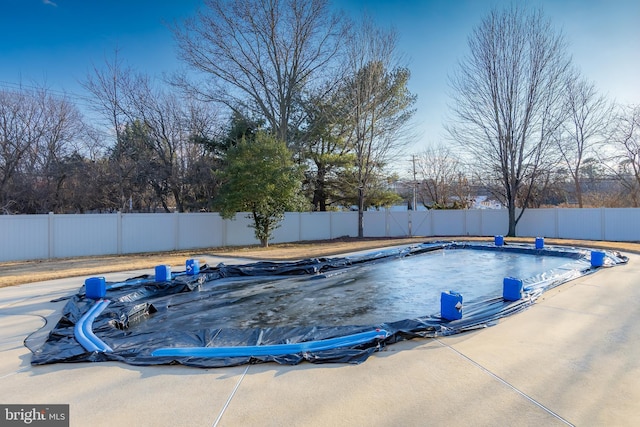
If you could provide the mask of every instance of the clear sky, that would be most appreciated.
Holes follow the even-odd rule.
[[[100,66],[118,47],[120,57],[130,65],[151,75],[170,73],[182,65],[177,61],[173,36],[165,24],[193,15],[201,4],[201,0],[0,0],[0,88],[15,88],[18,84],[45,86],[56,91],[65,91],[74,99],[75,95],[82,95],[78,81],[85,79],[93,64]],[[467,38],[472,30],[493,7],[508,6],[512,0],[333,0],[334,7],[354,17],[366,11],[381,25],[394,27],[400,35],[400,50],[406,55],[411,73],[410,90],[418,96],[416,120],[421,137],[408,151],[408,156],[444,139],[442,123],[447,113],[447,75],[454,71],[458,60],[467,53]],[[569,43],[569,51],[583,75],[593,81],[601,92],[623,103],[640,105],[640,0],[529,0],[529,6],[540,7],[558,30],[564,33]]]

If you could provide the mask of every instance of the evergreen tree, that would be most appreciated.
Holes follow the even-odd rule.
[[[234,218],[237,212],[248,212],[247,217],[253,220],[251,227],[255,229],[255,235],[262,247],[267,247],[273,233],[283,218],[286,211],[298,211],[303,209],[306,203],[301,194],[301,170],[293,161],[285,143],[259,130],[253,140],[245,137],[227,151],[226,166],[219,174],[222,184],[217,200],[220,213],[224,219]]]

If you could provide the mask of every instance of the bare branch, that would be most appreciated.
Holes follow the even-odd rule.
[[[459,70],[449,79],[454,95],[453,112],[456,120],[449,128],[450,136],[482,167],[499,173],[509,211],[509,235],[514,235],[517,222],[516,207],[526,208],[529,199],[531,186],[541,170],[547,169],[552,140],[564,119],[561,100],[564,78],[569,69],[570,59],[565,52],[564,37],[555,31],[539,10],[531,12],[513,6],[501,12],[493,10],[473,32],[469,39],[470,54],[459,63]]]
[[[208,83],[204,89],[193,84],[185,86],[191,91],[223,104],[236,111],[240,108],[251,108],[267,119],[273,133],[279,138],[286,141],[287,134],[295,99],[304,87],[311,84],[312,79],[332,61],[338,52],[343,29],[339,17],[330,14],[327,0],[207,0],[205,9],[201,10],[196,18],[187,20],[182,28],[173,28],[180,50],[180,57],[192,68],[202,73]]]

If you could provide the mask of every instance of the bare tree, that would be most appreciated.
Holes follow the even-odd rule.
[[[558,142],[558,148],[567,167],[574,184],[576,197],[579,207],[583,207],[582,171],[583,163],[588,156],[597,154],[596,150],[604,141],[612,112],[612,106],[605,97],[598,94],[594,84],[589,82],[574,75],[570,75],[565,87],[565,109],[569,115],[568,120],[563,124]]]
[[[81,114],[74,104],[63,98],[49,96],[44,92],[37,95],[44,116],[42,124],[43,128],[43,133],[36,152],[32,152],[30,169],[39,175],[39,180],[46,193],[37,198],[47,202],[40,205],[40,211],[49,211],[60,212],[65,210],[66,186],[64,182],[71,178],[71,173],[65,171],[64,166],[73,153],[82,148],[81,144],[76,144],[83,129],[83,124]]]
[[[410,73],[407,68],[401,67],[397,51],[397,33],[392,30],[388,31],[374,25],[370,18],[365,17],[360,26],[356,26],[348,42],[347,66],[351,75],[345,81],[345,96],[349,110],[347,118],[352,129],[348,140],[355,157],[355,183],[357,187],[358,213],[358,236],[363,237],[363,217],[368,189],[372,189],[381,171],[392,158],[396,156],[409,140],[410,135],[408,123],[415,111],[413,107],[417,98],[409,92],[407,88]]]
[[[423,205],[430,209],[459,207],[460,208],[468,208],[469,204],[470,189],[467,177],[463,174],[463,168],[459,159],[447,145],[439,145],[425,150],[417,156],[415,161],[418,197]]]
[[[616,120],[617,123],[614,140],[620,154],[617,157],[619,167],[617,174],[621,182],[626,189],[635,207],[640,206],[640,105],[623,107],[619,113]]]
[[[71,145],[77,137],[82,127],[82,119],[76,107],[64,98],[53,96],[45,89],[37,88],[33,90],[0,91],[0,207],[5,213],[12,212],[28,213],[55,210],[59,207],[55,199],[66,175],[54,173],[65,156],[71,153]]]
[[[147,75],[138,72],[119,63],[116,58],[113,62],[107,62],[104,68],[94,67],[93,74],[89,75],[85,86],[93,96],[92,100],[95,110],[103,114],[115,131],[115,143],[110,151],[120,194],[119,208],[126,210],[126,206],[133,207],[133,198],[138,198],[136,205],[140,207],[145,196],[144,185],[151,189],[158,203],[168,212],[173,203],[178,211],[185,211],[185,199],[192,200],[193,188],[187,184],[186,176],[190,175],[189,183],[196,185],[191,174],[191,167],[202,169],[201,163],[204,147],[193,140],[211,137],[217,122],[217,112],[210,106],[196,100],[180,97],[177,93],[159,85]]]
[[[24,171],[24,160],[28,153],[36,147],[43,131],[41,124],[43,117],[43,112],[33,98],[24,92],[8,91],[0,91],[0,208],[6,213],[11,212],[10,208],[17,203],[11,189],[15,176]]]
[[[143,190],[132,183],[133,176],[137,174],[137,157],[132,151],[130,133],[132,129],[133,123],[127,113],[127,99],[126,95],[130,88],[134,86],[133,81],[135,71],[130,67],[126,66],[119,57],[119,52],[116,48],[112,61],[106,58],[103,66],[94,65],[92,70],[81,84],[90,95],[89,100],[90,107],[103,119],[104,125],[94,130],[93,140],[112,140],[107,150],[110,154],[110,161],[106,169],[111,173],[110,180],[117,195],[112,194],[108,204],[114,203],[117,208],[122,211],[127,211],[127,205],[133,206],[133,194],[139,194]]]
[[[208,77],[205,85],[189,84],[183,79],[180,83],[192,93],[197,93],[206,99],[222,103],[235,112],[252,111],[264,117],[270,125],[272,133],[282,140],[287,142],[287,134],[296,98],[306,86],[318,78],[319,71],[326,73],[326,68],[339,51],[342,29],[339,16],[330,14],[328,0],[205,0],[205,6],[195,18],[188,19],[181,28],[177,27],[173,30],[180,49],[180,57],[191,67]]]
[[[105,59],[104,66],[100,67],[94,65],[92,72],[88,73],[85,81],[80,83],[90,95],[89,104],[93,111],[102,116],[108,130],[114,132],[117,142],[120,137],[120,133],[128,119],[126,113],[126,91],[133,86],[132,80],[135,74],[134,70],[130,67],[126,66],[119,57],[119,50],[116,49],[112,60]]]
[[[194,138],[212,137],[217,121],[217,111],[204,103],[183,98],[174,93],[161,88],[155,88],[147,76],[138,76],[136,83],[128,92],[131,119],[139,120],[143,123],[147,137],[148,161],[150,166],[147,170],[147,179],[165,210],[169,212],[168,202],[170,198],[179,212],[185,211],[185,199],[189,198],[193,190],[186,185],[185,179],[192,168],[198,167],[199,160],[204,153],[204,147],[194,144]]]
[[[494,10],[476,27],[468,40],[470,52],[460,63],[457,72],[449,79],[453,92],[453,111],[456,121],[448,128],[452,137],[482,167],[489,171],[498,173],[501,184],[503,201],[508,209],[508,236],[515,236],[517,222],[527,206],[532,185],[539,175],[540,170],[550,169],[542,166],[549,160],[553,145],[552,137],[564,119],[561,105],[563,84],[571,61],[565,51],[564,37],[555,31],[540,11],[528,12],[513,6],[501,12]],[[518,216],[516,210],[522,208]]]

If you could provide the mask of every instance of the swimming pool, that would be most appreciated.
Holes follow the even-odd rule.
[[[460,332],[488,324],[531,305],[543,291],[574,278],[597,271],[589,262],[590,250],[560,247],[537,249],[528,245],[503,246],[448,242],[438,242],[370,252],[360,256],[305,260],[293,263],[257,263],[235,266],[204,267],[197,275],[175,274],[168,281],[156,282],[154,276],[142,276],[118,283],[108,283],[104,297],[94,304],[82,290],[69,301],[56,328],[31,361],[36,364],[84,360],[116,360],[137,364],[179,363],[204,367],[226,366],[259,361],[297,363],[301,360],[359,362],[384,345],[406,338],[435,336]],[[464,296],[462,319],[450,321],[440,316],[442,291],[454,290]],[[515,277],[523,280],[524,297],[517,301],[505,301],[502,296],[504,277]],[[606,265],[611,266],[627,262],[622,255],[608,251]],[[78,344],[78,329],[83,337]]]

